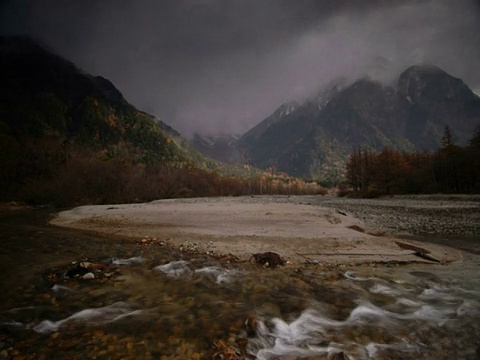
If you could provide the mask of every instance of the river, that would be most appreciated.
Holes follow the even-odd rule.
[[[477,250],[464,252],[464,261],[445,266],[439,265],[345,266],[325,267],[317,265],[293,266],[265,269],[252,263],[240,263],[183,253],[155,243],[134,243],[125,239],[95,235],[45,225],[54,209],[4,209],[0,213],[0,284],[2,292],[0,304],[0,359],[308,359],[480,359],[480,257]]]

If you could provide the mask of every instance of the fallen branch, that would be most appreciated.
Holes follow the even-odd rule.
[[[396,241],[394,242],[401,248],[405,250],[409,250],[413,251],[413,255],[417,256],[430,261],[436,262],[440,262],[439,260],[427,254],[430,254],[430,251],[426,249],[412,245]]]
[[[405,250],[411,250],[422,254],[426,254],[430,253],[430,251],[423,248],[408,244],[396,241],[394,242],[401,248]]]

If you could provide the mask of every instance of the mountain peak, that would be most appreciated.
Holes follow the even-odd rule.
[[[260,168],[272,166],[291,175],[309,177],[320,177],[338,172],[347,155],[355,148],[367,147],[379,150],[387,146],[393,148],[405,150],[433,150],[440,146],[440,137],[446,124],[454,129],[460,145],[465,143],[480,120],[480,100],[463,82],[434,65],[416,65],[408,68],[399,77],[397,85],[388,86],[368,77],[362,78],[350,84],[343,82],[333,82],[324,86],[303,103],[296,106],[293,112],[285,117],[285,111],[288,107],[284,104],[240,139],[239,147],[252,164]]]
[[[48,48],[39,42],[32,39],[28,37],[22,36],[10,36],[8,37],[4,36],[0,36],[0,52],[3,54],[11,54],[27,52],[34,50],[38,51],[51,52]]]
[[[275,114],[279,117],[282,117],[287,116],[294,111],[300,105],[298,102],[294,101],[290,101],[290,102],[283,103],[274,113]]]
[[[17,70],[21,67],[27,65],[37,71],[37,69],[51,71],[60,67],[62,71],[71,71],[80,72],[80,70],[71,62],[63,58],[45,45],[33,39],[22,36],[16,36],[8,37],[0,36],[0,56],[3,62],[2,66],[9,65],[9,70]]]
[[[416,65],[409,68],[400,75],[398,83],[398,87],[399,93],[411,103],[424,104],[427,102],[431,104],[447,101],[451,101],[462,100],[462,103],[476,101],[476,96],[461,79],[456,78],[434,65]]]
[[[400,77],[401,77],[405,74],[414,74],[427,75],[444,74],[442,75],[448,74],[443,70],[437,66],[432,64],[419,64],[411,66],[404,71]]]
[[[327,105],[330,100],[340,92],[347,87],[348,83],[346,78],[340,77],[329,82],[325,85],[316,90],[313,94],[307,101],[313,103],[317,104],[320,109]]]

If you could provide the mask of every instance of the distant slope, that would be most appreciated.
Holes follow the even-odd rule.
[[[437,149],[440,145],[442,135],[446,125],[453,129],[459,144],[465,144],[472,135],[476,125],[480,124],[480,99],[462,81],[451,76],[439,68],[429,65],[420,65],[411,67],[400,75],[397,87],[389,87],[368,79],[361,79],[346,87],[344,83],[330,85],[323,92],[302,104],[283,105],[267,118],[240,138],[237,144],[239,150],[246,155],[246,161],[260,168],[273,167],[294,176],[311,177],[335,181],[342,176],[345,158],[357,147],[369,147],[379,150],[386,146],[406,150],[420,150]]]
[[[197,133],[196,133],[191,140],[191,144],[203,154],[213,159],[227,163],[235,163],[240,159],[240,155],[236,149],[236,143],[239,137],[234,135],[207,135],[203,136]]]
[[[184,161],[184,155],[168,137],[179,134],[162,122],[130,105],[110,81],[100,76],[95,77],[80,70],[75,65],[28,38],[18,37],[1,37],[0,42],[0,127],[0,136],[23,143],[29,139],[48,135],[83,145],[112,157],[119,156],[128,157],[136,161],[158,161],[163,163]]]
[[[56,204],[61,206],[91,203],[114,203],[148,201],[159,198],[197,196],[232,195],[255,190],[245,178],[256,177],[260,173],[250,167],[228,165],[209,158],[194,148],[171,127],[128,103],[118,89],[108,80],[99,76],[92,76],[33,40],[22,37],[0,37],[0,201],[23,201],[34,204]]]

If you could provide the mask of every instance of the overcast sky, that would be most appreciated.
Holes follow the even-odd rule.
[[[242,133],[261,121],[285,101],[303,99],[321,86],[340,76],[354,79],[367,74],[387,82],[395,81],[401,71],[414,64],[431,63],[462,79],[480,95],[480,0],[68,0],[0,0],[0,30],[3,35],[22,34],[30,35],[90,73],[110,79],[131,103],[143,110],[153,114],[188,137],[194,132],[209,133]]]

